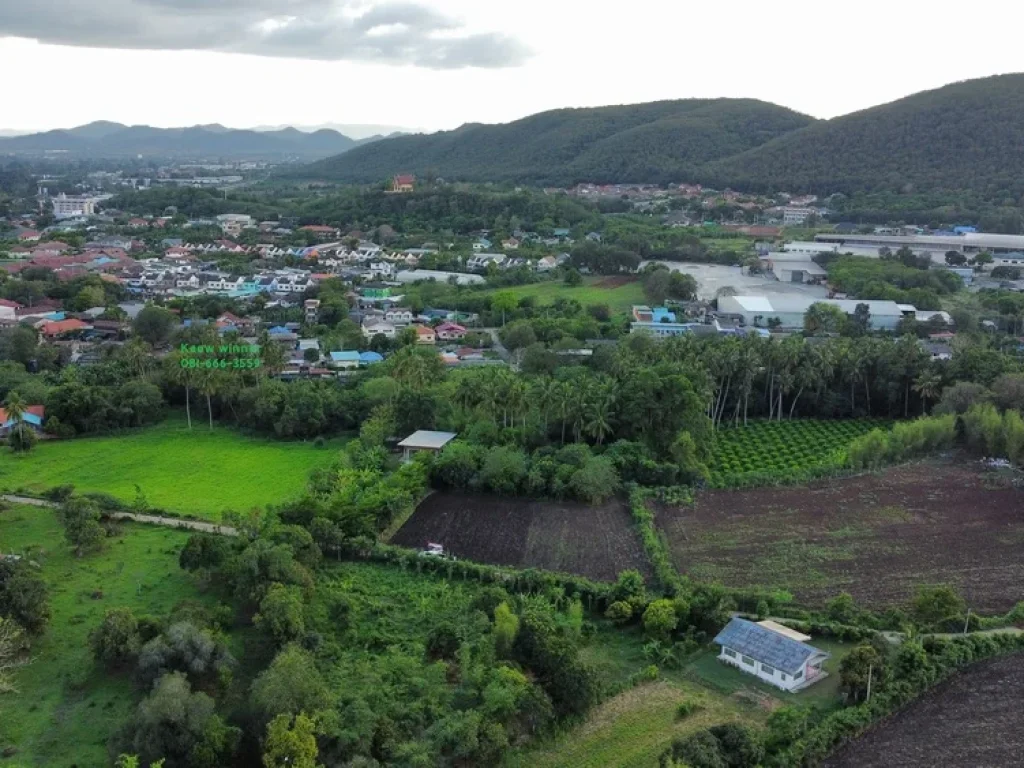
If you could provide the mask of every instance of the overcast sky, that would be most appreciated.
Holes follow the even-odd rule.
[[[8,86],[0,128],[33,129],[68,127],[97,119],[165,126],[218,122],[235,128],[266,124],[375,123],[427,130],[450,129],[466,122],[503,122],[555,107],[604,105],[690,97],[756,97],[820,117],[832,117],[957,80],[1024,70],[1024,50],[1006,0],[973,0],[966,15],[959,3],[865,0],[844,8],[803,0],[780,4],[741,0],[730,3],[690,3],[677,0],[631,0],[627,3],[578,0],[97,0],[91,4],[73,0],[0,0],[0,64]],[[972,29],[983,26],[983,46]]]

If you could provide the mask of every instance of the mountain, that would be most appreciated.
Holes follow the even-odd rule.
[[[309,133],[292,128],[268,131],[230,129],[218,124],[176,128],[156,128],[142,125],[130,126],[104,121],[98,121],[74,128],[0,138],[0,153],[37,153],[61,151],[80,157],[112,157],[136,155],[168,157],[239,157],[276,159],[293,158],[308,160],[344,153],[356,146],[377,139],[377,137],[356,141],[336,131],[324,129]]]
[[[755,191],[791,190],[822,193],[837,192],[906,191],[927,192],[968,190],[991,198],[1020,198],[1024,193],[1024,74],[1011,74],[955,83],[841,117],[818,122],[747,151],[709,164],[700,176],[708,183]]]
[[[517,181],[542,184],[570,184],[575,182],[666,181],[689,178],[706,162],[737,154],[815,122],[812,118],[776,105],[749,99],[693,99],[620,106],[553,110],[501,125],[467,124],[453,131],[390,138],[307,166],[296,174],[345,182],[376,182],[401,172],[422,174],[430,170],[449,180],[486,181]]]
[[[275,125],[271,126],[263,125],[252,128],[252,130],[263,132],[280,130],[287,127],[293,127],[298,130],[309,133],[324,129],[337,131],[358,141],[379,136],[385,136],[415,132],[411,129],[399,126],[379,124],[357,124],[324,123],[315,125]]]

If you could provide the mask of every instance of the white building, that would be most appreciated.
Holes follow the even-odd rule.
[[[448,283],[453,277],[458,285],[476,285],[485,283],[484,278],[477,274],[461,273],[436,270],[402,270],[395,275],[394,280],[401,283],[412,283],[433,280],[437,282]]]
[[[68,196],[61,192],[59,195],[51,199],[54,217],[58,220],[81,216],[90,216],[95,214],[95,207],[100,198],[81,196]]]
[[[217,223],[225,234],[236,236],[246,227],[250,227],[255,225],[254,219],[250,216],[245,214],[228,213],[218,215],[216,218]]]
[[[799,328],[803,326],[805,312],[812,304],[821,303],[836,306],[848,315],[853,315],[858,305],[867,304],[870,315],[869,328],[893,330],[904,317],[914,317],[916,310],[910,305],[900,305],[892,301],[860,300],[855,299],[839,300],[787,294],[768,297],[747,295],[723,296],[718,299],[718,310],[720,314],[729,314],[741,316],[746,324],[764,327],[768,325],[769,320],[778,319],[784,328]]]
[[[784,225],[799,225],[804,224],[809,217],[819,213],[816,208],[787,206],[782,209],[782,217]]]
[[[806,644],[810,637],[771,621],[753,622],[739,618],[733,618],[713,641],[722,647],[718,659],[785,691],[796,692],[828,676],[822,667],[831,654]]]
[[[397,330],[393,324],[385,322],[372,322],[362,327],[363,335],[370,339],[379,334],[389,339],[394,339]]]
[[[482,270],[487,268],[488,264],[493,263],[498,267],[502,266],[509,260],[504,254],[490,253],[478,253],[469,258],[466,263],[466,267],[470,269],[477,269]]]

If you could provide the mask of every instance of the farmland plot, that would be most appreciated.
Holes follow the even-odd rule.
[[[996,487],[990,476],[972,462],[964,459],[909,464],[880,473],[812,483],[804,487],[701,492],[692,507],[659,508],[656,522],[667,535],[675,567],[694,578],[737,586],[759,586],[791,590],[802,603],[820,604],[840,591],[847,591],[865,605],[879,608],[907,601],[921,584],[949,583],[956,587],[974,610],[988,613],[1005,612],[1024,596],[1024,492],[1007,487]]]
[[[580,503],[545,501],[451,492],[433,494],[423,502],[393,538],[391,543],[421,549],[429,542],[440,543],[454,556],[479,562],[520,567],[533,567],[576,574],[599,580],[614,580],[621,571],[636,568],[647,575],[649,567],[625,505],[617,500],[593,507]]]
[[[1021,765],[1024,748],[1024,655],[1017,654],[975,664],[952,679],[934,689],[841,750],[823,763],[828,768],[930,768],[934,766],[980,766],[998,768]]]

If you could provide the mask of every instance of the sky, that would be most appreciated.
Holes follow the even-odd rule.
[[[22,73],[25,98],[6,98],[0,128],[30,130],[68,127],[100,119],[165,127],[209,123],[238,127],[263,125],[376,124],[426,131],[450,129],[468,122],[504,122],[549,109],[697,97],[751,97],[773,102],[825,119],[955,81],[1024,70],[1024,52],[1005,0],[973,0],[969,17],[984,25],[984,46],[977,45],[960,7],[947,0],[865,0],[844,9],[808,0],[779,4],[740,0],[726,4],[652,0],[395,0],[98,0],[90,4],[74,0],[0,0],[0,71],[7,73],[8,94],[17,91],[16,77]]]

